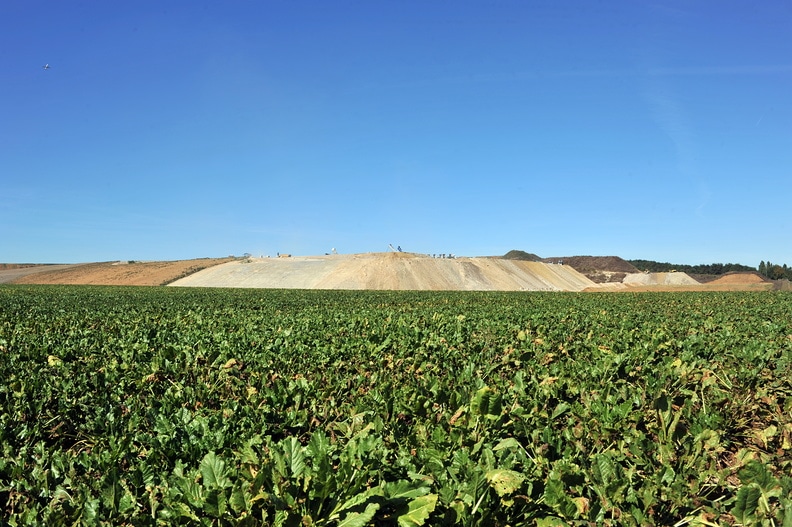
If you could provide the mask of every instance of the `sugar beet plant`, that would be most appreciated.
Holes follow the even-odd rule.
[[[0,525],[281,525],[285,526],[444,525],[792,525],[792,296],[783,293],[615,294],[336,292],[8,286],[0,291]]]

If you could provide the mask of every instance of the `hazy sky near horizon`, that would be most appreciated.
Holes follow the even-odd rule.
[[[567,2],[510,0],[232,1],[34,1],[0,3],[0,262],[64,262],[179,259],[234,254],[312,254],[387,251],[389,243],[411,252],[494,256],[515,248],[544,256],[614,255],[684,264],[730,262],[756,266],[760,260],[792,264],[792,3],[786,0],[740,1]]]

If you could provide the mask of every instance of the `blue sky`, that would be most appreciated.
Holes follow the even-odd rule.
[[[389,242],[412,252],[494,256],[515,248],[544,256],[609,255],[692,264],[730,261],[755,266],[762,260],[792,264],[792,3],[786,1],[529,2],[525,1],[142,1],[130,2],[2,2],[0,10],[0,262],[62,262],[179,259],[236,254],[312,254],[386,251]]]

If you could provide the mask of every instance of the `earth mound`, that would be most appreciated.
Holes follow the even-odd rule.
[[[729,273],[708,282],[712,284],[740,284],[763,283],[768,282],[766,279],[757,273],[741,273],[738,272],[734,273]]]
[[[698,282],[685,273],[679,272],[671,272],[667,273],[635,273],[628,275],[624,278],[623,283],[627,285],[701,285]]]
[[[421,290],[580,291],[595,284],[569,266],[514,260],[487,258],[438,258],[408,253],[367,253],[354,255],[334,255],[303,257],[248,259],[231,262],[204,270],[170,284],[174,286],[273,288],[295,289],[400,290]]]

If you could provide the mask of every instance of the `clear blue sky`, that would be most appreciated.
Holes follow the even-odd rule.
[[[544,256],[611,255],[691,264],[729,262],[757,265],[760,260],[792,264],[792,1],[782,1],[532,2],[520,0],[320,1],[53,1],[2,1],[0,12],[0,262],[64,262],[171,259],[253,254],[387,251],[389,242],[411,252],[498,255],[515,248]]]

